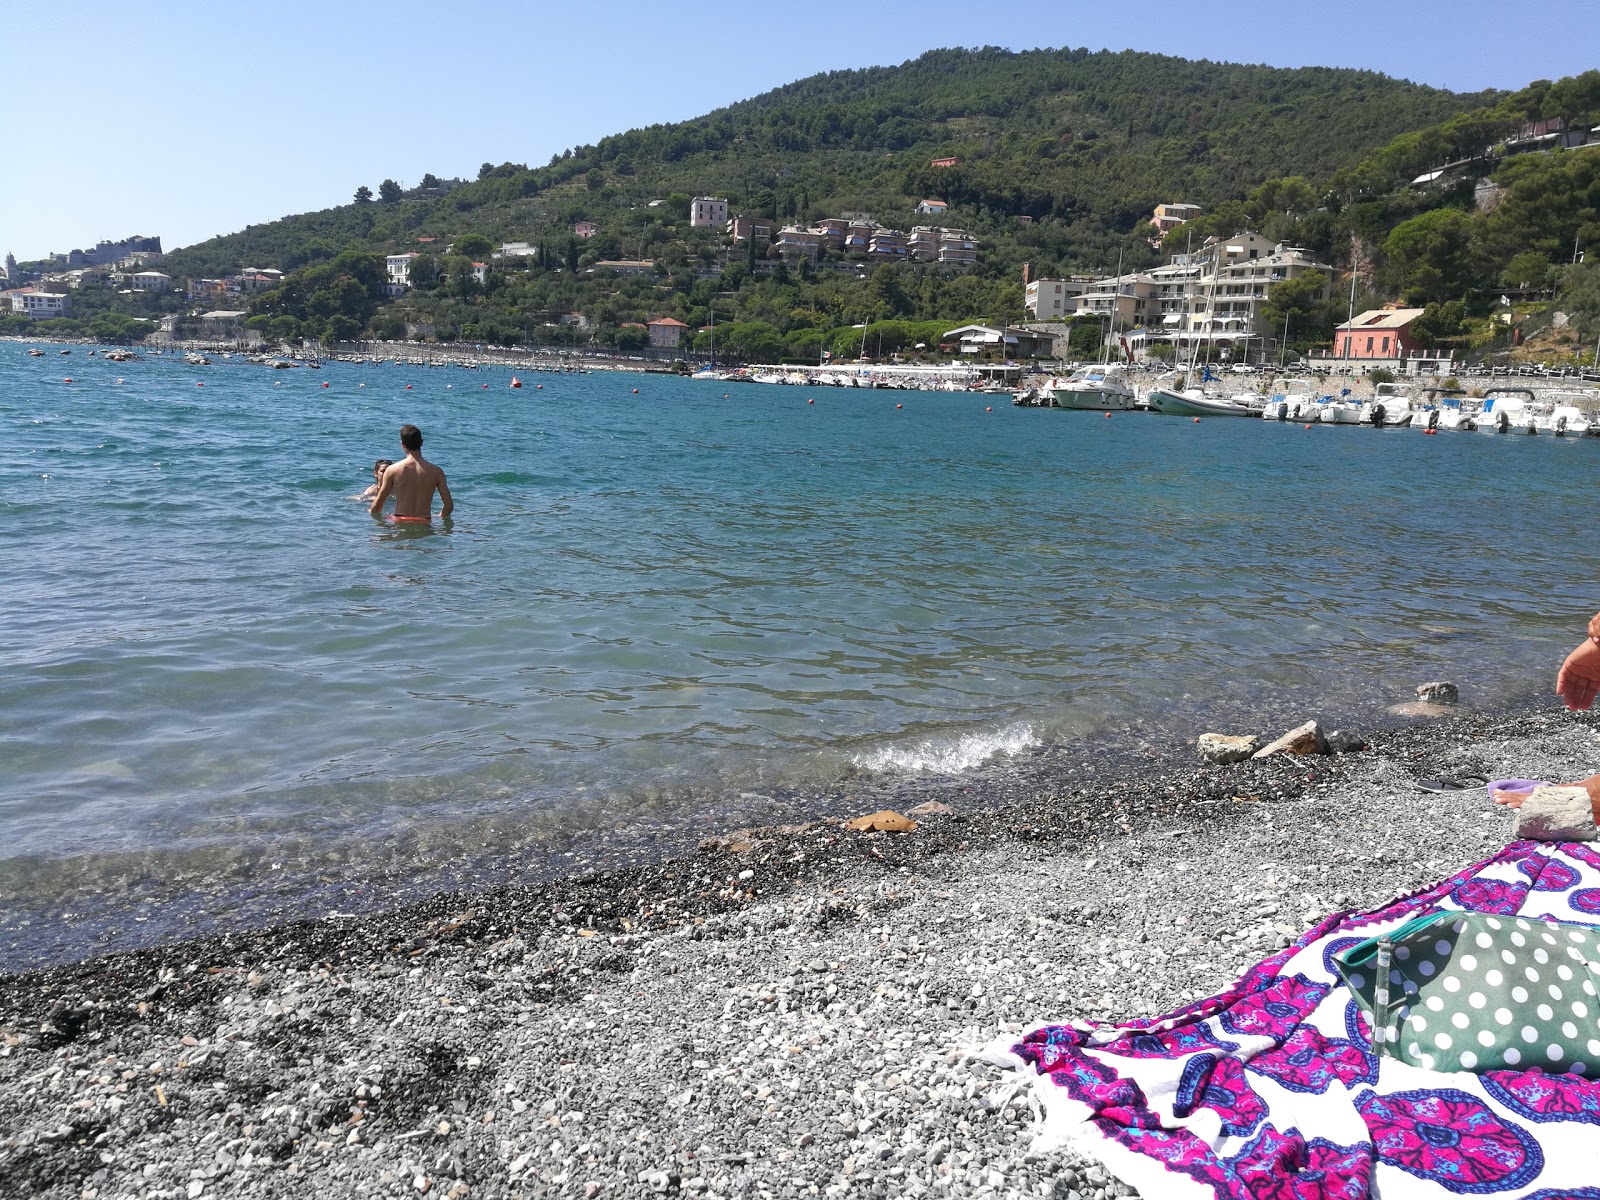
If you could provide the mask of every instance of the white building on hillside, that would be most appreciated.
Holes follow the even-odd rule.
[[[12,292],[10,296],[11,310],[36,320],[67,316],[71,310],[71,298],[65,294],[40,291],[29,288]]]
[[[1038,320],[1052,320],[1059,319],[1074,313],[1077,307],[1077,298],[1083,294],[1094,281],[1092,276],[1073,276],[1063,279],[1040,279],[1029,282],[1025,288],[1025,307]]]
[[[691,207],[691,227],[706,227],[725,228],[729,218],[729,202],[722,198],[701,197],[693,199]]]
[[[1314,261],[1304,250],[1273,242],[1247,230],[1227,238],[1211,238],[1191,253],[1173,255],[1168,264],[1143,273],[1095,281],[1077,300],[1076,313],[1109,317],[1114,313],[1118,327],[1139,332],[1130,342],[1170,341],[1181,351],[1208,346],[1236,359],[1276,348],[1281,330],[1271,328],[1261,313],[1273,285],[1311,273],[1320,275],[1319,297],[1331,287],[1332,267]]]

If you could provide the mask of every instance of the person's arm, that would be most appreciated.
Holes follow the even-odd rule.
[[[386,470],[381,484],[369,510],[370,514],[375,518],[381,518],[383,506],[393,489],[395,476],[395,468],[391,467]]]
[[[436,483],[436,487],[441,499],[442,506],[441,511],[441,518],[449,517],[453,511],[453,500],[449,490],[444,472],[439,470]]]

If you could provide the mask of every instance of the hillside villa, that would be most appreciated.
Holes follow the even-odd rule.
[[[676,348],[680,346],[684,332],[689,328],[685,323],[670,317],[656,317],[645,323],[651,347],[666,348]]]

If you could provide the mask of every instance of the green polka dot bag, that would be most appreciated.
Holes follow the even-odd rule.
[[[1600,1075],[1600,930],[1582,925],[1469,912],[1439,911],[1408,922],[1387,933],[1352,946],[1334,959],[1346,982],[1372,1021],[1374,1053],[1435,1071],[1545,1070]]]

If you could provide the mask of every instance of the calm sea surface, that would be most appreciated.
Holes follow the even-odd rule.
[[[534,375],[512,392],[507,371],[332,365],[319,372],[155,359],[120,365],[0,343],[3,595],[0,611],[0,922],[10,963],[214,924],[372,902],[468,874],[490,858],[528,872],[667,828],[688,835],[957,777],[1075,761],[1098,746],[1139,754],[1175,752],[1205,724],[1285,726],[1311,715],[1361,728],[1423,679],[1454,678],[1477,707],[1544,694],[1559,658],[1600,603],[1596,505],[1600,442],[1482,436],[1013,409],[1007,397],[742,386],[623,374]],[[421,530],[375,523],[353,499],[405,420],[419,423],[458,500],[454,523]]]

